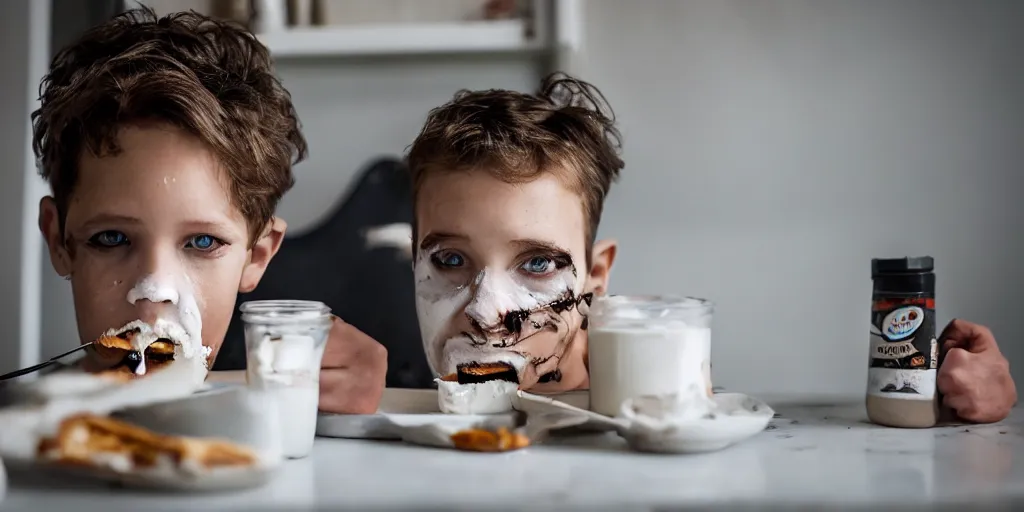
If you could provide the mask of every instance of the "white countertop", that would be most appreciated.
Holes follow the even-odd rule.
[[[261,489],[220,494],[182,497],[27,474],[11,474],[10,488],[0,510],[72,510],[76,512],[131,510],[221,510],[404,509],[525,510],[530,509],[633,510],[668,509],[686,505],[770,505],[895,506],[970,503],[974,506],[1024,499],[1024,431],[1024,415],[1016,410],[1007,421],[990,426],[963,425],[921,430],[888,429],[868,424],[862,404],[835,406],[790,405],[769,401],[779,414],[767,430],[750,440],[720,452],[698,455],[654,455],[629,452],[614,434],[554,439],[543,445],[512,453],[487,454],[418,447],[395,442],[318,439],[311,458],[287,462],[275,480]]]

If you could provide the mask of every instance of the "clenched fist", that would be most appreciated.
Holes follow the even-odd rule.
[[[937,387],[943,395],[943,404],[956,412],[957,416],[964,420],[979,423],[992,423],[1006,419],[1017,400],[1015,385],[1009,371],[1009,363],[1001,353],[992,332],[986,327],[957,319],[949,323],[939,338],[944,356],[937,377]]]
[[[371,414],[376,412],[384,390],[387,370],[387,351],[381,344],[352,326],[335,317],[325,348],[321,366],[319,409],[326,412],[345,414]]]

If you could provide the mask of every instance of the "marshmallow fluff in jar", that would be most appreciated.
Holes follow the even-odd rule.
[[[250,388],[264,393],[274,403],[280,423],[281,445],[284,457],[301,459],[310,453],[315,435],[319,395],[319,377],[321,361],[332,323],[331,309],[321,302],[289,300],[248,301],[240,307],[244,324],[247,361],[246,380]]]
[[[680,397],[712,397],[710,370],[710,343],[713,306],[708,300],[685,297],[658,296],[609,296],[596,299],[590,311],[588,334],[588,352],[590,383],[590,409],[608,417],[618,415],[624,402],[631,398],[654,395],[676,395]]]

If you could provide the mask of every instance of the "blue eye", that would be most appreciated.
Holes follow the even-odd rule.
[[[465,263],[464,257],[457,253],[449,251],[440,251],[431,255],[431,259],[435,266],[444,269],[450,269],[462,267]]]
[[[106,248],[111,248],[128,244],[129,242],[127,236],[122,232],[111,230],[103,231],[92,236],[88,241],[89,244],[97,247]]]
[[[554,267],[554,263],[550,258],[539,256],[535,256],[524,263],[521,267],[524,271],[533,274],[544,274],[550,272]]]
[[[192,236],[187,245],[188,246],[202,252],[209,252],[221,246],[222,242],[213,236],[205,234]]]

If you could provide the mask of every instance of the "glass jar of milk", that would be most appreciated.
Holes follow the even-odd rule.
[[[610,296],[598,298],[590,310],[588,340],[591,410],[607,416],[618,416],[623,402],[631,398],[650,395],[675,395],[681,399],[688,397],[710,397],[712,392],[710,373],[710,343],[713,306],[708,300],[684,297],[656,296]]]
[[[248,301],[240,307],[244,324],[247,360],[246,378],[248,386],[255,391],[263,392],[277,410],[276,416],[280,421],[281,447],[283,456],[290,458],[302,458],[310,453],[315,435],[319,393],[319,377],[321,360],[332,323],[330,308],[320,302],[288,300]]]

